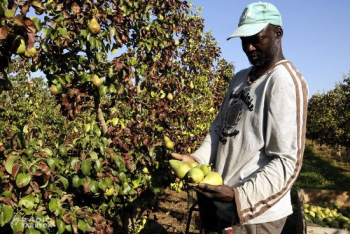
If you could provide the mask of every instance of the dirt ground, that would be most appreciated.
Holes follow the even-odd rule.
[[[179,234],[186,233],[186,229],[189,218],[189,213],[192,202],[196,202],[196,196],[194,192],[193,195],[189,194],[185,191],[180,192],[176,192],[169,189],[166,189],[164,194],[160,197],[155,208],[150,212],[149,219],[146,224],[144,230],[141,231],[142,234],[146,234],[150,233],[157,234],[170,233]],[[189,233],[200,233],[200,223],[198,211],[193,211],[191,216],[189,229]]]

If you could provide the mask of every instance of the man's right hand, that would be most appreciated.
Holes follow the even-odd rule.
[[[171,153],[171,156],[176,159],[184,162],[196,162],[196,160],[192,157],[188,155],[186,155],[175,153]]]

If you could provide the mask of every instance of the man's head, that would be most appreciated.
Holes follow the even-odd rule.
[[[243,12],[239,22],[238,27],[228,39],[228,40],[234,37],[240,37],[242,42],[242,47],[252,65],[259,67],[269,66],[269,64],[276,62],[276,60],[284,59],[281,48],[281,39],[283,35],[281,14],[280,14],[276,7],[269,3],[261,2],[253,3],[248,5]]]
[[[231,34],[227,40],[236,37],[245,37],[252,36],[258,33],[263,29],[269,24],[278,26],[282,26],[282,20],[281,15],[277,8],[273,5],[269,3],[263,2],[259,2],[255,3],[252,3],[246,6],[241,16],[238,24],[238,28]]]

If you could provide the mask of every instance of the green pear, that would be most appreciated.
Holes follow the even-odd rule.
[[[220,174],[216,172],[210,171],[204,178],[201,182],[202,183],[204,183],[212,185],[221,185],[223,184],[223,180]]]
[[[211,166],[207,164],[200,164],[195,167],[199,168],[204,174],[205,175],[207,175],[211,170]]]
[[[28,57],[34,57],[38,53],[35,47],[31,47],[27,52],[27,49],[24,53],[25,56]]]
[[[197,183],[201,182],[204,178],[204,174],[202,170],[200,168],[194,167],[196,168],[193,168],[187,172],[187,178],[188,182],[197,184]]]
[[[167,95],[167,99],[171,101],[173,100],[173,94],[172,93],[168,93]]]
[[[95,87],[100,87],[102,85],[103,81],[103,80],[99,78],[95,73],[92,77],[92,82]]]
[[[175,170],[175,168],[176,168],[182,164],[182,161],[177,160],[173,159],[172,159],[170,160],[169,161],[169,162],[171,169]]]
[[[187,172],[192,169],[191,165],[188,163],[181,163],[179,166],[174,169],[174,172],[177,178],[182,179],[186,176]]]
[[[172,150],[174,148],[175,144],[176,143],[172,142],[170,138],[166,136],[164,136],[164,139],[166,148]]]
[[[96,34],[100,32],[101,31],[101,27],[98,22],[96,18],[94,18],[96,17],[92,18],[88,26],[88,27],[91,33],[92,32],[94,34]]]
[[[190,162],[190,164],[193,168],[197,166],[198,165],[200,165],[196,162]]]
[[[25,53],[26,50],[26,46],[25,41],[22,37],[20,40],[20,43],[16,51],[16,54],[21,54]]]
[[[53,95],[57,95],[59,93],[58,89],[56,85],[51,85],[50,90],[50,91]]]

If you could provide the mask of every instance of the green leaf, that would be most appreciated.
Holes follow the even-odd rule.
[[[96,38],[92,37],[91,37],[89,38],[88,39],[88,40],[90,44],[91,49],[95,49],[96,47]]]
[[[75,175],[74,177],[73,175],[72,181],[72,185],[73,187],[78,188],[80,185],[80,180],[79,176]]]
[[[136,57],[131,57],[130,59],[130,63],[133,67],[134,66],[136,65],[138,61]]]
[[[91,164],[90,160],[83,160],[82,162],[81,169],[82,167],[82,171],[85,175],[89,176],[91,173]]]
[[[42,25],[40,20],[36,17],[33,16],[29,18],[33,21],[33,22],[37,30],[40,31],[42,30]]]
[[[54,155],[53,154],[52,151],[48,148],[44,148],[43,151],[45,152],[50,156]]]
[[[41,234],[41,232],[32,227],[29,227],[25,233],[26,234]]]
[[[79,158],[77,157],[72,157],[71,160],[70,165],[71,169],[73,169],[74,170],[76,166],[79,161]]]
[[[79,219],[78,222],[78,229],[79,229],[85,233],[89,228],[90,228],[88,224],[83,221],[84,220]]]
[[[107,186],[111,186],[113,183],[112,179],[109,177],[105,177],[104,179],[104,183],[105,182]]]
[[[50,157],[46,159],[46,161],[51,170],[54,171],[57,165],[57,163],[56,159]]]
[[[102,160],[98,159],[97,159],[95,163],[95,168],[96,172],[101,172],[102,166]]]
[[[11,199],[12,197],[12,192],[8,191],[4,191],[2,194],[3,195],[6,197]]]
[[[62,146],[59,147],[59,149],[60,155],[65,157],[66,155],[67,157],[68,152],[67,147],[66,147],[62,145]]]
[[[53,198],[53,200],[52,198],[49,204],[49,209],[51,212],[55,212],[59,207],[60,203],[58,199],[57,198]]]
[[[17,176],[16,181],[16,185],[20,188],[21,188],[29,184],[31,180],[31,176],[30,174],[20,173]]]
[[[5,167],[6,171],[10,174],[12,174],[12,170],[14,162],[19,159],[20,159],[20,156],[15,155],[11,155],[6,161],[5,163]]]
[[[11,225],[13,233],[20,233],[24,231],[24,223],[22,221],[22,217],[18,215],[15,215],[12,220],[11,223]]]
[[[25,207],[29,210],[32,210],[34,206],[34,196],[31,194],[30,194],[26,196],[21,198],[18,204],[19,204],[20,207]]]
[[[133,180],[132,181],[133,185],[135,188],[140,186],[141,179],[142,179],[140,175],[137,175],[137,179]]]
[[[123,189],[120,194],[123,195],[127,195],[131,189],[131,188],[127,182],[124,182],[123,185]]]
[[[42,33],[45,38],[49,38],[49,37],[51,34],[52,28],[43,28],[42,31]]]
[[[119,179],[124,182],[126,180],[126,176],[125,173],[119,173]]]
[[[14,211],[12,207],[8,205],[3,205],[5,206],[2,206],[1,210],[2,210],[0,214],[0,226],[4,226],[4,224],[8,223],[11,219],[13,215]]]
[[[99,93],[101,97],[105,96],[107,94],[108,90],[109,89],[105,86],[103,85],[99,87]]]
[[[116,93],[117,89],[116,91],[116,88],[114,84],[110,84],[109,89],[109,93]]]
[[[5,9],[5,16],[9,18],[10,18],[14,17],[15,13],[15,12],[16,11],[12,10]]]
[[[152,45],[150,44],[146,44],[147,49],[150,51],[152,47]]]
[[[114,37],[116,34],[116,28],[111,26],[111,28],[110,26],[108,30],[110,34],[110,37]]]
[[[56,225],[58,229],[58,234],[64,233],[65,231],[65,225],[64,221],[63,221],[60,219],[59,218],[56,222]]]
[[[104,57],[104,53],[100,52],[97,52],[99,53],[95,53],[97,54],[95,55],[98,62],[101,62],[102,61]]]
[[[89,132],[91,128],[91,124],[89,123],[85,124],[84,125],[84,132],[87,133]]]
[[[106,182],[107,181],[99,181],[98,187],[102,190],[104,191],[108,186]]]
[[[100,137],[101,135],[101,131],[98,126],[95,126],[94,131],[96,135],[96,136]]]
[[[98,192],[98,189],[99,185],[97,181],[90,181],[89,186],[89,188],[91,192],[96,193]]]
[[[66,28],[62,28],[58,29],[58,30],[61,35],[62,37],[63,35],[63,37],[67,35],[68,33]]]
[[[62,183],[64,187],[64,189],[67,189],[69,187],[69,183],[68,179],[64,178],[66,177],[60,176],[59,175],[59,180],[58,181],[62,182]]]
[[[95,151],[91,151],[89,154],[91,159],[96,160],[98,159],[98,155]]]
[[[82,29],[81,31],[80,29],[80,33],[83,37],[87,37],[88,33],[89,32],[85,29]]]

